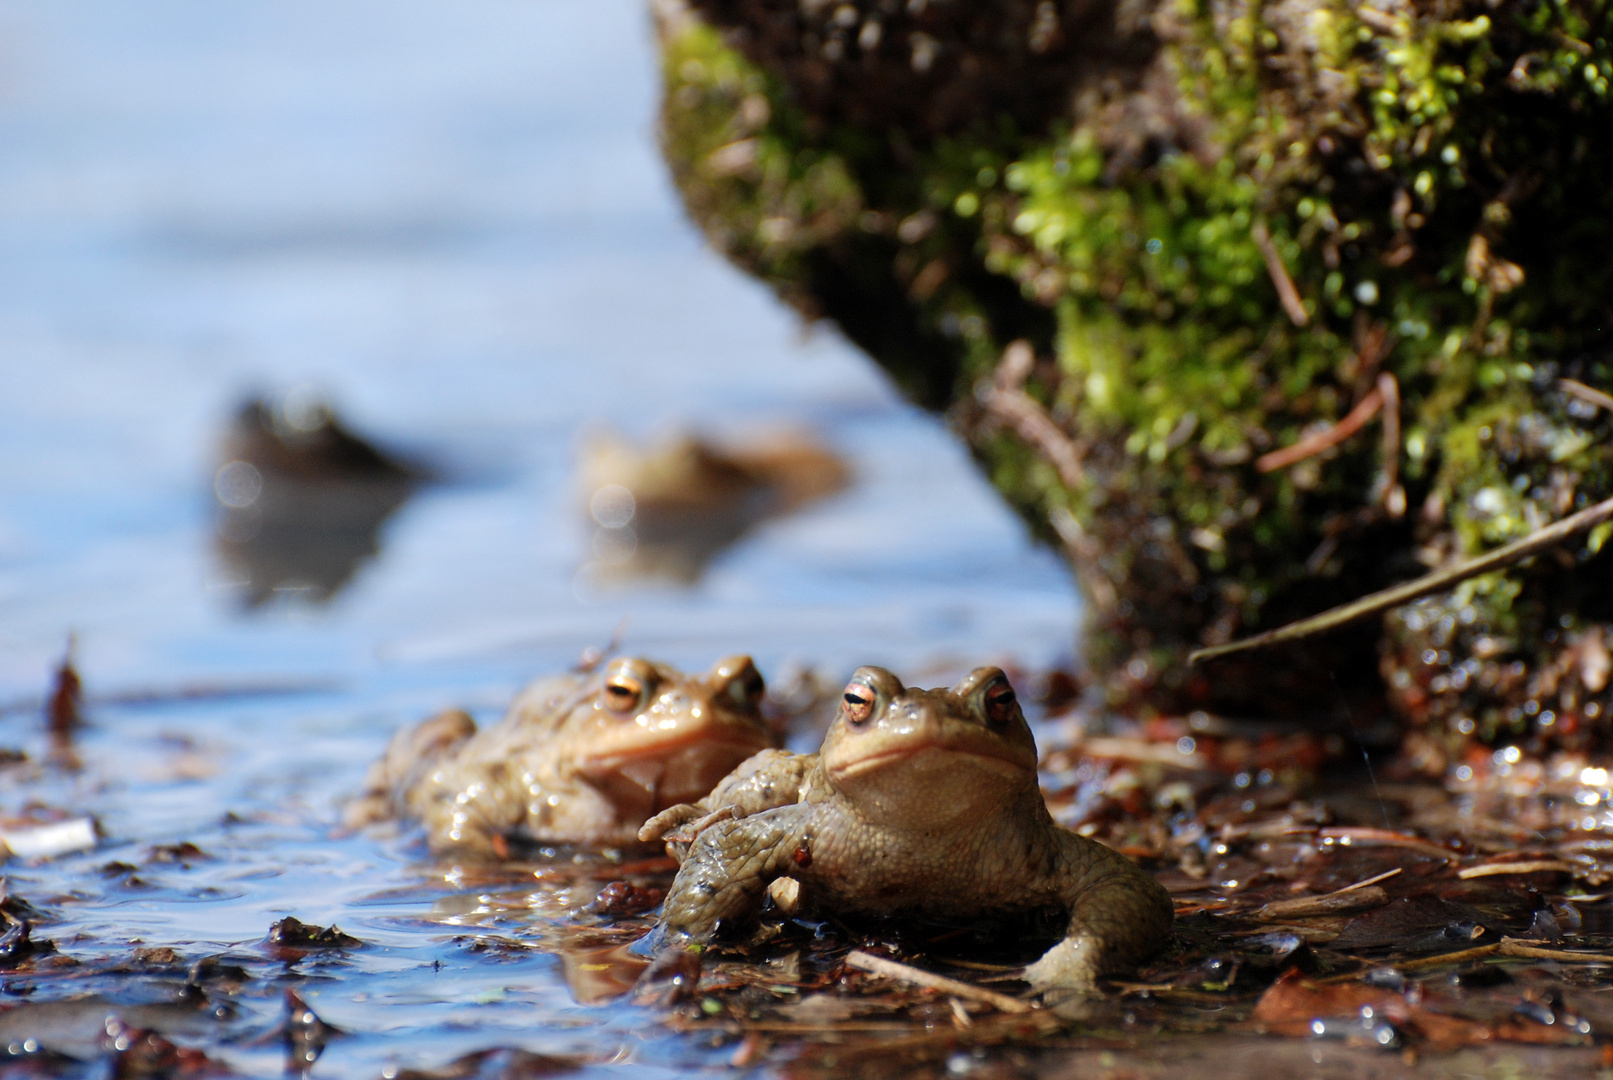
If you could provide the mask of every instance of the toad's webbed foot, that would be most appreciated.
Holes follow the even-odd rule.
[[[694,841],[675,878],[662,908],[663,947],[678,947],[693,942],[708,942],[722,925],[745,921],[759,909],[761,896],[771,881],[787,873],[794,864],[792,855],[806,843],[805,816],[801,808],[787,805],[739,820],[723,820],[706,829]]]

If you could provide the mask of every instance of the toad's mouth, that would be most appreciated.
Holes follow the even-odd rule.
[[[912,762],[921,755],[930,760],[925,762],[951,770],[970,768],[982,770],[1005,777],[1035,776],[1036,766],[1021,753],[991,742],[926,739],[913,739],[883,747],[850,760],[826,762],[828,772],[834,779],[847,779],[885,770]]]
[[[578,774],[607,797],[625,817],[641,819],[670,806],[695,801],[710,793],[719,781],[747,758],[770,745],[760,733],[733,732],[717,734],[709,731],[638,743],[609,752],[586,755],[577,761]]]

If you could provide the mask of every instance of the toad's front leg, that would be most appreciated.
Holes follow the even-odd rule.
[[[1072,833],[1064,833],[1061,840],[1064,882],[1061,888],[1071,907],[1065,938],[1025,970],[1026,979],[1039,990],[1091,990],[1098,976],[1129,970],[1158,951],[1168,940],[1175,912],[1168,892],[1154,878],[1117,852]]]
[[[789,873],[797,864],[796,853],[808,850],[807,807],[792,804],[736,820],[725,820],[709,827],[696,839],[675,878],[663,906],[660,924],[662,949],[709,941],[722,925],[746,921],[758,910],[762,893],[773,880]]]
[[[642,843],[668,838],[668,852],[681,863],[694,839],[705,828],[727,818],[739,819],[798,801],[804,778],[817,759],[817,755],[801,755],[769,748],[760,752],[743,762],[719,783],[708,796],[693,804],[681,804],[664,810],[647,821],[639,830],[638,838]]]

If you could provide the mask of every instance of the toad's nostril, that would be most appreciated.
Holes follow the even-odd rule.
[[[1007,722],[1014,714],[1017,704],[1015,693],[1005,680],[1000,679],[986,691],[984,700],[985,714],[991,724],[1001,724]]]

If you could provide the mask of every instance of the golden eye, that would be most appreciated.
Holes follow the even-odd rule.
[[[984,695],[984,709],[986,718],[991,724],[999,726],[1012,719],[1017,709],[1017,701],[1015,693],[1006,679],[999,679],[988,687]]]
[[[639,680],[627,675],[616,675],[604,686],[604,700],[606,707],[615,712],[628,713],[638,706],[643,692],[643,685]]]
[[[860,725],[867,722],[872,714],[875,702],[874,692],[863,683],[855,681],[847,685],[843,695],[843,704],[842,709],[848,722],[854,725]]]

